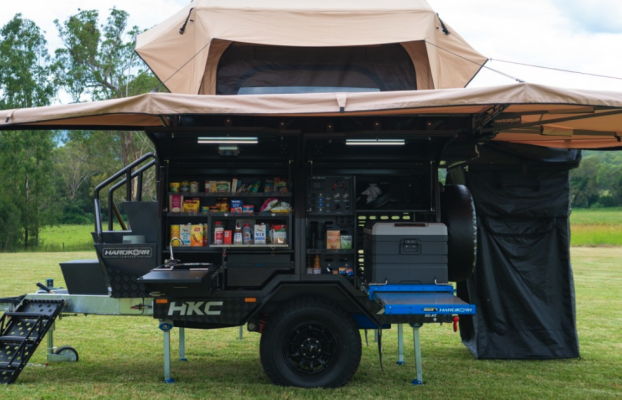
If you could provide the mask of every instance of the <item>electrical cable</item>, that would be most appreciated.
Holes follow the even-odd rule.
[[[495,61],[531,67],[552,70],[561,72],[572,73],[590,76],[605,78],[611,79],[622,80],[622,77],[618,77],[599,74],[589,73],[578,71],[569,70],[558,68],[542,66],[531,64],[517,62],[498,59],[488,58],[487,62],[488,61]],[[511,75],[503,72],[469,59],[451,51],[437,45],[426,40],[426,43],[445,51],[455,56],[463,59],[472,63],[480,66],[502,75],[514,80],[520,83],[524,83],[525,81]]]

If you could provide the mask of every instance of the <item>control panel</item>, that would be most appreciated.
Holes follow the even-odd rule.
[[[309,179],[309,185],[307,193],[307,214],[318,215],[351,214],[354,212],[354,206],[355,202],[354,195],[354,178],[350,176],[314,176]]]

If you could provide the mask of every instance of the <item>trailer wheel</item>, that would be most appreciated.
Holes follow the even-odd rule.
[[[283,386],[294,386],[308,388],[320,387],[327,388],[341,387],[347,384],[357,370],[361,357],[361,340],[359,331],[352,318],[336,305],[326,300],[315,298],[296,299],[275,313],[268,322],[261,336],[260,355],[264,370],[273,383]]]
[[[79,356],[77,350],[76,351],[73,347],[67,346],[62,346],[55,351],[55,354],[63,356],[67,358],[67,361],[72,362],[78,362],[79,360]]]

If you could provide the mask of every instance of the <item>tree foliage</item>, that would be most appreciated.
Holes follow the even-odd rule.
[[[0,242],[4,248],[10,248],[22,244],[26,247],[39,245],[39,232],[41,227],[50,221],[53,212],[52,201],[54,190],[51,179],[53,167],[51,155],[54,144],[55,133],[46,131],[27,131],[23,132],[3,132],[0,136],[0,182],[3,188],[3,194],[0,199],[0,223],[4,228],[0,229]],[[0,108],[22,108],[48,105],[57,90],[50,78],[50,69],[46,41],[38,27],[31,21],[23,18],[18,14],[0,30]]]

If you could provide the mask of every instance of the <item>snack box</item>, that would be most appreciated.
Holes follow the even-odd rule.
[[[340,231],[338,230],[327,230],[326,241],[326,249],[340,249],[341,247],[341,238]]]
[[[182,241],[182,245],[183,247],[190,246],[191,244],[191,234],[192,224],[184,224],[180,225],[180,240]]]
[[[266,225],[258,224],[255,225],[254,236],[254,244],[266,244]]]
[[[243,211],[243,209],[242,200],[231,200],[231,213],[240,213],[240,215]]]
[[[255,213],[254,212],[254,205],[243,205],[242,208],[242,213],[249,214]]]
[[[203,237],[204,231],[203,224],[196,225],[196,224],[191,227],[191,244],[189,244],[193,247],[202,247],[203,245]]]
[[[350,235],[341,235],[340,243],[341,245],[341,249],[352,249],[352,236]]]
[[[191,213],[197,213],[199,212],[200,204],[200,199],[196,198],[192,198],[194,199],[187,199],[183,201],[183,207],[182,212]]]
[[[184,199],[184,196],[180,194],[173,194],[169,196],[169,206],[170,212],[182,212]]]
[[[226,245],[231,245],[232,243],[232,230],[225,230],[224,233],[224,242],[222,242]]]

